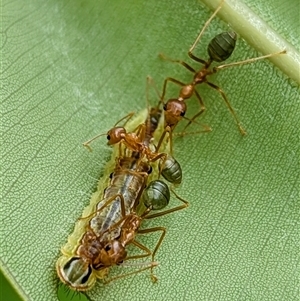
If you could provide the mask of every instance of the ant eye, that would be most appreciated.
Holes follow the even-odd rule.
[[[113,173],[114,175],[113,171],[109,176],[110,179],[114,178],[113,177]]]
[[[105,248],[105,251],[109,251],[111,249],[110,245],[106,245],[108,246],[105,246],[104,250]]]
[[[163,107],[164,111],[168,110],[167,109],[167,107],[166,103]]]
[[[182,111],[180,114],[181,118],[182,117],[185,115],[185,111]]]
[[[111,139],[110,135],[107,135],[107,140],[110,140]]]

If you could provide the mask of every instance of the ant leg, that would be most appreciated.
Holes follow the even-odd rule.
[[[123,141],[125,140],[121,140],[117,145],[119,149],[118,153],[119,153],[118,159],[119,159],[130,156],[129,154],[131,151],[131,149],[127,147],[126,142]]]
[[[191,47],[188,52],[188,56],[189,55],[192,60],[193,58],[193,60],[203,64],[206,65],[207,62],[204,60],[197,57],[192,54],[192,52],[195,48],[203,34],[207,27],[210,23],[211,21],[216,15],[221,8],[225,0],[222,0],[219,5],[211,16],[206,22],[203,27],[201,31],[198,35],[195,41]]]
[[[242,135],[246,135],[246,131],[245,130],[242,126],[234,110],[230,104],[225,94],[222,89],[217,86],[214,84],[210,82],[204,82],[214,89],[220,93],[227,106],[234,118],[238,126],[239,130]]]
[[[166,134],[168,133],[169,134],[170,144],[170,152],[171,156],[173,154],[172,137],[172,130],[170,126],[166,126],[166,129],[165,127],[164,131],[161,136],[156,148],[155,152],[159,152],[158,151],[161,146]]]
[[[172,59],[168,57],[161,53],[158,55],[163,59],[169,61],[173,63],[177,63],[181,65],[190,71],[190,72],[195,73],[196,73],[196,70],[195,69],[185,62],[181,60]]]
[[[121,216],[120,220],[115,223],[111,226],[102,232],[101,234],[103,237],[103,234],[113,230],[114,229],[120,225],[125,220],[127,216],[126,217],[125,201],[123,195],[117,195],[114,198],[114,199],[118,196],[120,198],[121,206]],[[143,191],[142,188],[139,193],[139,195],[135,201],[133,207],[134,208],[136,207]],[[99,211],[106,207],[111,200],[109,202],[105,203],[106,204],[96,211],[100,210]],[[144,249],[142,248],[147,254],[147,252],[151,254],[151,252],[145,247]],[[142,186],[143,188],[146,183],[146,178],[145,176],[144,181],[144,182]],[[135,241],[132,242],[136,245],[140,243],[135,244]],[[147,255],[142,255],[144,256],[140,256],[140,257],[144,257]],[[137,257],[135,258],[140,258],[138,257]],[[86,216],[85,218],[87,218]]]
[[[188,123],[184,128],[183,131],[185,131],[188,126],[197,118],[206,110],[206,108],[202,99],[199,93],[195,90],[194,89],[194,93],[199,102],[200,106],[200,111],[192,117]]]
[[[122,143],[118,143],[119,152],[118,150],[119,154],[119,157],[117,158],[121,158],[125,156],[126,156],[126,148],[123,149],[122,147]],[[124,150],[124,154],[122,153]]]
[[[160,237],[152,253],[150,251],[152,258],[152,263],[154,263],[154,259],[155,255],[159,248],[164,238],[166,233],[166,229],[163,227],[153,227],[155,228],[150,228],[146,229],[138,230],[137,234],[146,234],[155,232],[160,231],[162,232]],[[151,269],[151,278],[153,282],[155,282],[157,281],[157,277],[153,274],[153,266]]]
[[[164,103],[163,101],[165,96],[167,83],[170,82],[172,82],[180,86],[185,86],[185,84],[184,83],[177,80],[173,78],[168,77],[164,80],[163,91],[161,97],[161,102]]]
[[[140,146],[143,144],[144,146],[144,142],[146,138],[146,125],[147,124],[143,123],[139,125],[132,131],[136,133],[136,137],[132,136],[126,136],[129,137],[124,140],[125,143],[124,143],[127,148],[131,148],[133,151],[134,152],[141,152],[142,155],[138,157],[137,165],[139,165],[139,163],[143,158],[143,154],[144,154],[141,149],[138,148],[143,146]]]
[[[140,201],[140,199],[143,193],[144,189],[144,187],[146,187],[147,180],[149,175],[147,174],[149,173],[144,172],[140,172],[138,173],[144,177],[142,185],[139,190],[139,192],[136,199],[135,200],[133,206],[130,208],[137,208],[138,205]]]
[[[183,131],[181,132],[174,133],[173,135],[181,137],[188,135],[192,135],[197,134],[207,133],[212,131],[212,128],[207,125],[201,125],[204,129],[203,130],[188,132]],[[199,123],[198,123],[194,121],[193,122],[200,125]],[[191,119],[186,119],[189,120]]]
[[[150,85],[154,88],[158,95],[158,99],[161,100],[159,99],[161,98],[157,89],[152,78],[153,77],[147,76],[146,81],[146,102],[147,112],[148,110],[147,118],[145,122],[145,127],[146,127],[145,131],[145,135],[149,137],[152,136],[151,129],[152,129],[151,122],[151,118],[152,114],[154,111],[155,109],[156,114],[158,114],[160,102],[160,100],[158,104],[156,108],[151,107],[149,99],[150,99],[149,93],[149,89]],[[149,145],[149,143],[148,139],[145,140],[147,140],[146,144]]]
[[[188,201],[187,201],[182,198],[177,194],[175,192],[172,188],[171,191],[179,201],[180,201],[184,204],[178,206],[164,211],[149,215],[145,215],[144,218],[145,219],[150,219],[158,217],[181,210],[187,208],[189,204]]]
[[[160,153],[156,155],[155,155],[151,158],[149,160],[150,162],[154,162],[162,158],[164,158],[168,155],[165,153]]]
[[[147,172],[137,171],[129,169],[125,169],[121,168],[122,171],[132,175],[141,176],[145,177],[146,179],[149,175]]]
[[[127,216],[122,216],[120,220],[105,230],[101,232],[101,234],[102,238],[104,234],[111,231],[116,228],[120,226],[124,221],[126,217]]]
[[[83,146],[87,148],[91,153],[92,149],[89,144],[100,137],[104,135],[108,135],[105,133],[105,134],[103,133],[101,134],[99,134],[95,136],[89,140],[83,143]]]
[[[104,205],[97,209],[92,213],[84,217],[79,218],[79,220],[87,219],[92,217],[96,215],[97,213],[101,211],[111,203],[118,197],[120,198],[121,204],[121,211],[123,218],[126,214],[125,209],[125,202],[124,198],[122,194],[116,194],[108,199],[104,204]]]
[[[121,121],[126,120],[123,126],[125,126],[128,121],[133,117],[134,113],[135,112],[131,112],[125,116],[118,121],[117,122],[114,126],[115,128]]]
[[[160,119],[161,114],[161,110],[159,108],[161,101],[161,97],[153,79],[151,76],[147,76],[146,91],[146,104],[148,113],[147,118],[145,123],[147,129],[150,129],[149,132],[149,136],[152,136],[151,131],[152,126],[153,127],[151,123],[151,118],[154,116],[159,116],[156,120]],[[154,89],[158,97],[159,101],[156,107],[154,107],[150,106],[150,100],[149,102],[150,97],[149,94],[149,90],[150,84]]]
[[[285,50],[283,50],[278,52],[269,54],[262,56],[257,57],[248,59],[242,61],[236,62],[231,63],[218,66],[213,68],[213,72],[216,73],[218,70],[234,66],[247,64],[250,63],[263,59],[269,58],[274,56],[282,54],[286,54],[288,52]]]
[[[142,176],[146,178],[150,175],[146,172],[135,170],[125,168],[121,168],[123,167],[119,165],[118,168],[124,172],[128,173],[129,174],[138,176]]]
[[[157,265],[154,261],[153,254],[147,247],[135,240],[131,242],[133,244],[140,249],[145,252],[144,254],[129,256],[124,259],[124,261],[143,258],[145,257],[152,256],[152,258],[151,265],[145,268],[139,269],[141,270],[136,271],[123,275],[117,277],[117,279],[120,278],[122,278],[133,274],[138,273],[145,270],[146,269],[151,269],[151,277],[156,279],[156,278],[153,274],[152,269]],[[154,229],[155,230],[151,231],[152,229],[146,229],[147,232],[144,232],[147,233],[158,231],[159,230]],[[138,233],[143,234],[145,234],[142,232],[138,231]],[[159,244],[161,244],[161,240],[160,242],[161,238],[159,241]],[[109,283],[111,281],[110,279]],[[115,278],[113,278],[114,279],[115,281]]]
[[[145,138],[146,127],[145,123],[143,123],[139,125],[133,130],[134,133],[135,131],[138,138],[139,136],[139,138],[142,142]]]
[[[140,269],[136,271],[135,271],[125,274],[119,276],[113,277],[107,280],[103,280],[103,283],[106,284],[107,284],[113,281],[130,276],[144,271],[148,269],[154,269],[152,268],[158,265],[156,262],[150,262],[152,263],[148,266]]]
[[[134,239],[131,243],[135,245],[137,247],[145,252],[144,254],[129,256],[125,258],[126,262],[128,260],[134,259],[137,259],[147,257],[152,255],[152,253],[147,247],[140,243],[135,240]]]
[[[159,165],[159,168],[158,175],[157,179],[160,179],[162,172],[163,168],[165,167],[165,163],[169,156],[167,155],[166,155],[162,157],[158,165]],[[172,153],[169,154],[172,156]],[[148,214],[147,212],[146,214]]]

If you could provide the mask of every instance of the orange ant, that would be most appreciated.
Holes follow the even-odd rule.
[[[117,122],[112,129],[107,132],[108,145],[114,145],[119,144],[119,149],[120,155],[122,152],[122,145],[125,146],[125,150],[130,150],[140,154],[140,160],[145,156],[149,162],[153,162],[159,159],[168,157],[166,153],[158,153],[158,148],[154,151],[152,151],[148,144],[145,143],[146,138],[147,134],[147,130],[146,132],[147,127],[145,123],[140,124],[135,130],[131,132],[127,132],[124,126],[117,126],[122,120],[126,119],[125,125],[128,120],[132,117],[134,113],[130,113],[124,117]],[[87,141],[83,145],[91,150],[89,144],[96,139],[101,136],[106,134],[100,134]]]
[[[221,69],[227,68],[232,66],[241,65],[263,59],[272,57],[281,54],[285,54],[286,50],[237,62],[217,66],[211,69],[209,68],[213,62],[222,62],[230,57],[234,49],[237,38],[237,34],[234,32],[224,32],[214,37],[209,43],[208,48],[209,59],[207,61],[196,56],[192,53],[210,22],[216,15],[221,8],[225,0],[222,0],[218,7],[207,21],[188,52],[188,56],[193,60],[204,65],[199,71],[196,70],[184,61],[171,59],[160,53],[160,57],[164,59],[181,65],[194,74],[193,80],[190,84],[186,84],[172,77],[168,77],[164,80],[163,91],[161,97],[161,101],[164,105],[166,127],[157,146],[159,148],[166,133],[168,132],[170,137],[172,136],[172,132],[180,120],[184,117],[187,107],[185,101],[195,95],[200,104],[200,111],[191,118],[185,128],[191,124],[194,120],[204,112],[206,108],[202,99],[196,88],[197,85],[204,83],[220,93],[235,121],[241,134],[245,136],[246,132],[242,126],[235,112],[225,94],[221,88],[207,80],[207,77],[215,73]],[[179,93],[178,99],[170,99],[164,104],[164,99],[168,82],[172,82],[182,87]]]
[[[165,161],[167,157],[167,153],[158,153],[159,149],[162,144],[163,139],[160,139],[160,146],[152,150],[147,138],[149,135],[149,127],[155,125],[151,125],[151,123],[148,119],[143,123],[139,125],[131,132],[127,132],[125,128],[126,123],[133,117],[134,113],[132,112],[122,118],[105,134],[99,134],[82,144],[86,147],[91,151],[91,147],[90,146],[91,142],[95,140],[101,136],[106,135],[108,141],[107,145],[114,145],[119,144],[119,152],[121,157],[122,151],[122,146],[124,146],[124,151],[129,150],[138,154],[141,161],[145,156],[149,162],[153,162],[162,159]],[[149,86],[151,79],[147,77],[147,103],[148,105],[149,91]],[[159,109],[160,101],[156,107],[152,107],[151,110],[157,113],[162,111]],[[124,126],[118,126],[119,123],[124,120],[125,120]]]

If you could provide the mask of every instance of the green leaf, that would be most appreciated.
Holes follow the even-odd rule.
[[[189,62],[187,52],[211,11],[197,1],[110,1],[19,1],[2,2],[1,112],[2,116],[1,155],[2,179],[1,234],[1,269],[24,300],[57,300],[60,287],[55,268],[55,263],[60,254],[60,248],[66,241],[96,186],[110,155],[103,139],[94,144],[94,153],[89,153],[80,145],[95,134],[107,131],[119,119],[131,111],[138,111],[146,106],[145,95],[146,76],[151,75],[161,89],[164,77],[171,76],[188,83],[192,76],[180,66],[163,61],[158,56],[159,52]],[[198,122],[209,125],[214,129],[211,134],[191,135],[175,140],[175,154],[183,169],[184,179],[177,193],[191,203],[188,209],[146,223],[145,227],[163,226],[168,229],[166,237],[156,256],[159,266],[154,270],[160,281],[153,285],[147,272],[104,285],[99,281],[87,295],[92,300],[293,300],[298,297],[299,273],[297,266],[299,258],[299,88],[291,78],[298,80],[281,66],[283,73],[266,60],[221,71],[211,80],[223,89],[247,131],[247,137],[241,137],[231,116],[218,93],[206,87],[198,87],[208,110]],[[289,2],[276,0],[260,1],[247,1],[252,10],[274,29],[274,36],[290,47],[287,56],[278,56],[278,62],[291,58],[299,69],[299,2],[295,0]],[[208,28],[196,49],[197,55],[206,58],[206,48],[210,38],[229,27],[216,17]],[[229,62],[233,62],[260,55],[240,38]],[[187,117],[200,110],[196,100],[189,100]],[[250,38],[253,33],[251,29],[239,33],[257,49]],[[157,237],[149,235],[145,240],[148,247],[154,247]],[[249,18],[242,11],[239,28],[243,29]],[[170,87],[167,97],[177,97],[178,87]],[[196,131],[198,125],[192,125],[189,130]]]

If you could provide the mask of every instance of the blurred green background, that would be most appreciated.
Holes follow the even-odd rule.
[[[3,301],[22,301],[22,300],[19,296],[6,278],[0,270],[0,300]]]

